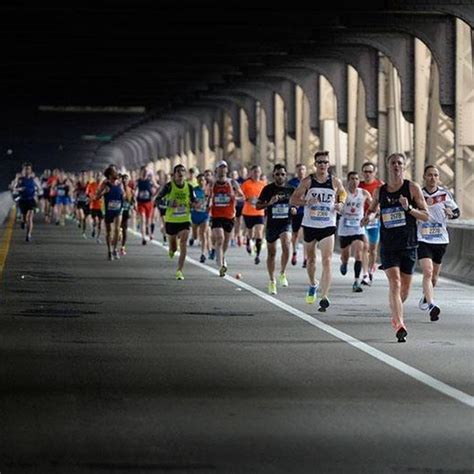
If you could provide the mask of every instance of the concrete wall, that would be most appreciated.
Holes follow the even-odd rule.
[[[0,224],[1,226],[4,222],[10,211],[13,204],[13,199],[12,201],[11,193],[8,191],[4,192],[0,192]]]

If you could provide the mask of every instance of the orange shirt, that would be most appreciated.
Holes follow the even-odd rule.
[[[99,187],[99,183],[95,182],[89,182],[86,187],[86,193],[90,200],[90,209],[97,210],[101,210],[102,208],[102,203],[103,199],[101,198],[97,200],[95,198],[96,193]]]
[[[245,196],[245,201],[244,206],[242,212],[243,215],[252,216],[265,216],[265,209],[259,210],[256,209],[256,203],[260,194],[262,190],[265,186],[265,182],[261,181],[255,181],[249,178],[241,184],[241,189]]]

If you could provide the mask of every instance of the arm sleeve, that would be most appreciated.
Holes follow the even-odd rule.
[[[197,200],[196,194],[195,194],[193,186],[189,183],[188,183],[190,194],[190,198],[191,202],[196,202]]]

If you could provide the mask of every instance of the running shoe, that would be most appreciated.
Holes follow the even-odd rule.
[[[208,256],[210,260],[214,260],[215,258],[215,253],[216,255],[215,249],[211,249],[209,252]]]
[[[356,293],[364,292],[363,291],[363,290],[359,283],[355,281],[352,287],[352,291]]]
[[[317,291],[318,289],[318,285],[313,286],[311,285],[310,284],[306,297],[306,302],[309,304],[314,304],[316,300]]]
[[[361,283],[361,285],[367,286],[371,286],[371,282],[368,275],[367,274],[363,276]]]
[[[429,313],[430,319],[433,323],[434,322],[439,320],[439,315],[441,311],[439,307],[438,306],[434,304],[430,304],[429,307]]]
[[[420,310],[424,311],[428,310],[429,306],[428,302],[426,300],[425,296],[423,295],[419,301],[418,306]]]
[[[191,237],[189,240],[189,246],[193,246],[194,244],[194,238]]]
[[[227,269],[226,265],[222,265],[219,270],[219,275],[220,277],[224,277],[226,275]]]
[[[235,239],[231,239],[230,244],[231,247],[236,247],[236,243]]]
[[[82,237],[83,239],[87,239],[86,233],[82,233]]]
[[[177,270],[176,273],[176,280],[184,280],[184,276],[182,272],[183,271]]]
[[[276,295],[277,293],[277,288],[276,281],[274,281],[270,280],[268,286],[268,293],[271,295]]]
[[[302,268],[307,268],[307,259],[304,259],[302,266]]]
[[[207,262],[206,261],[206,256],[203,254],[201,254],[200,258],[200,262],[203,263]]]
[[[285,273],[280,273],[279,276],[279,283],[281,287],[287,287],[289,286],[289,282],[288,281]]]
[[[169,250],[168,254],[170,259],[173,259],[176,252],[177,251]]]
[[[120,250],[120,254],[121,256],[125,256],[127,254],[126,251],[125,247],[122,247]]]
[[[254,262],[256,265],[260,264],[260,257],[258,256],[256,256],[254,260]]]
[[[246,250],[249,255],[253,254],[252,253],[252,249],[250,240],[248,238],[246,245]]]
[[[109,251],[108,254],[108,260],[111,261],[113,260],[113,257],[112,252]]]
[[[30,242],[31,240],[31,235],[27,234],[26,237],[26,242]]]
[[[372,285],[373,279],[373,272],[369,272],[369,280]]]
[[[328,298],[325,295],[320,301],[318,311],[321,312],[326,312],[326,309],[330,306],[330,302]]]
[[[396,335],[397,340],[399,343],[403,343],[406,342],[407,331],[405,327],[402,326],[397,330]]]
[[[114,259],[116,260],[120,259],[120,257],[117,250],[113,250],[113,253],[112,254]]]
[[[346,275],[347,271],[347,262],[343,263],[341,263],[340,268],[340,272],[342,275]]]
[[[142,239],[142,245],[146,245],[147,243],[146,239]]]
[[[297,252],[294,252],[292,254],[291,263],[294,267],[297,263]]]
[[[99,237],[96,239],[96,243],[98,244],[102,244],[102,242],[100,238]]]

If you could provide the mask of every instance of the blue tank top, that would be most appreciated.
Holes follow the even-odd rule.
[[[150,180],[146,179],[139,179],[137,182],[138,193],[137,198],[137,202],[141,203],[150,202],[152,197],[152,184]]]
[[[191,213],[192,217],[198,218],[203,216],[208,215],[207,208],[206,210],[207,197],[205,193],[205,190],[199,187],[199,186],[195,186],[197,187],[194,187],[194,192],[196,197],[199,204],[199,207],[196,209],[192,208]]]
[[[104,194],[104,199],[106,212],[109,211],[120,211],[122,207],[123,197],[123,190],[122,186],[120,182],[117,184],[113,184],[108,180],[107,184],[109,191]]]
[[[20,177],[18,183],[20,199],[23,200],[31,200],[35,198],[36,188],[35,181],[33,177]]]

